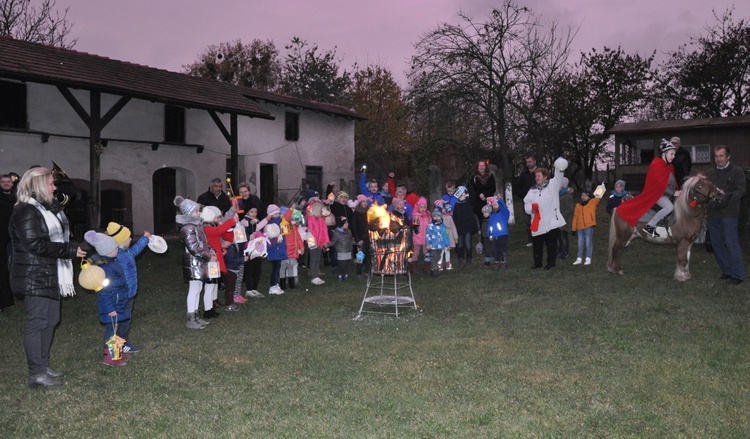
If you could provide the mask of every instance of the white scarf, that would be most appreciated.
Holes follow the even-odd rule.
[[[52,242],[61,243],[65,243],[69,242],[69,227],[67,219],[62,210],[56,214],[48,210],[43,206],[34,198],[30,198],[29,203],[38,209],[43,216],[49,233],[49,237]],[[57,258],[57,270],[59,290],[60,295],[64,297],[69,297],[75,295],[75,290],[73,280],[73,268],[71,259]]]

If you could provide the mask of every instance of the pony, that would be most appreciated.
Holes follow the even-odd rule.
[[[674,279],[678,281],[687,281],[692,277],[689,271],[689,263],[691,247],[699,235],[705,219],[707,206],[711,202],[716,201],[723,195],[723,191],[713,185],[706,175],[702,173],[695,176],[689,177],[684,181],[681,193],[674,202],[674,221],[662,237],[655,238],[642,231],[646,223],[639,221],[634,228],[625,222],[617,213],[617,207],[613,212],[610,224],[607,268],[609,272],[622,275],[621,256],[623,251],[633,239],[642,238],[649,242],[660,244],[676,244],[676,267],[674,275]]]

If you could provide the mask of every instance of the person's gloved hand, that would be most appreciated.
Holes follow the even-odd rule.
[[[559,157],[559,158],[555,160],[554,165],[555,170],[561,172],[565,171],[567,169],[568,165],[568,161],[565,159],[561,157]]]

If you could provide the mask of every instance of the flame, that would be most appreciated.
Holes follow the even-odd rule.
[[[387,210],[385,205],[374,204],[367,210],[367,223],[375,226],[375,228],[386,229],[390,226],[390,215]]]
[[[403,226],[401,219],[388,213],[384,206],[373,205],[368,211],[369,233],[373,258],[373,272],[381,274],[405,274],[409,268],[407,263],[411,256],[410,241],[411,228]]]

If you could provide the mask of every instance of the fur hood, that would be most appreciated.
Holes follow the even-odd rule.
[[[175,220],[177,224],[182,225],[192,224],[197,225],[201,225],[202,221],[200,217],[195,217],[188,215],[187,215],[180,214],[175,216]]]

